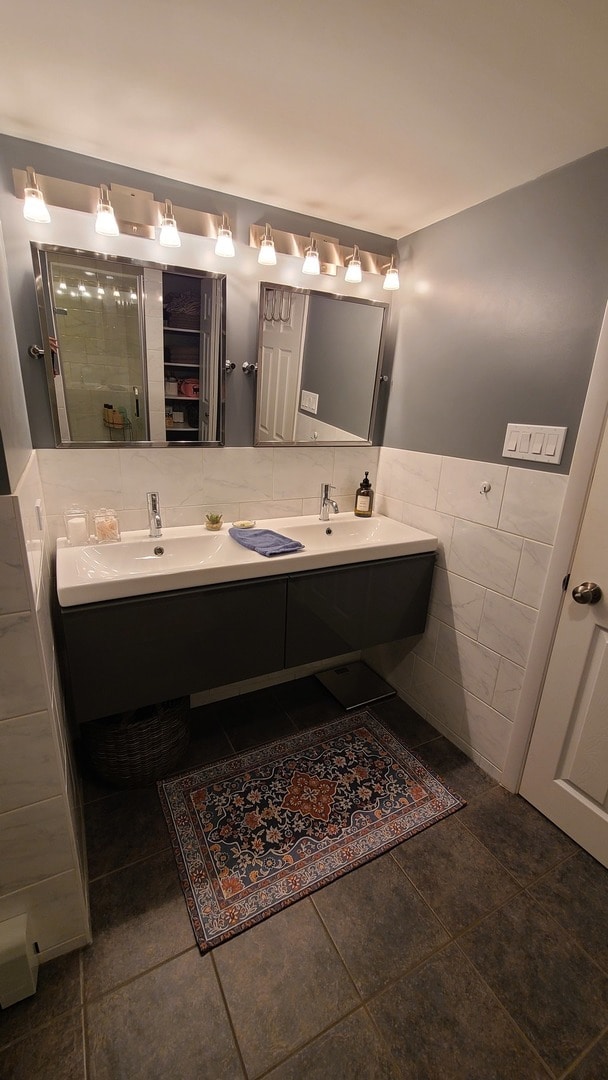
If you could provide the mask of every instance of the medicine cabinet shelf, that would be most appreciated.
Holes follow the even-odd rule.
[[[163,319],[165,394],[165,416],[172,419],[177,412],[179,419],[165,423],[167,441],[189,441],[206,440],[210,407],[217,392],[216,378],[210,370],[209,358],[212,353],[211,344],[214,331],[213,314],[213,280],[171,270],[162,273],[163,295]],[[189,378],[191,394],[180,392],[180,371]]]

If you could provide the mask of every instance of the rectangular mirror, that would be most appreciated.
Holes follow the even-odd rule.
[[[135,261],[121,257],[32,243],[38,303],[56,445],[84,447],[119,444],[145,445],[223,445],[225,350],[225,277],[203,271]]]
[[[370,443],[379,386],[388,303],[263,283],[260,289],[259,329],[255,439],[256,445],[296,445],[312,442],[333,444]]]

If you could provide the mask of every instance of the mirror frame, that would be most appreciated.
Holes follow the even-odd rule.
[[[329,446],[345,446],[352,447],[373,445],[372,440],[376,417],[381,380],[381,375],[390,308],[390,302],[314,289],[269,281],[261,281],[259,287],[258,314],[258,327],[255,412],[254,419],[254,447],[269,447],[290,446],[303,447],[312,445]],[[257,440],[258,420],[261,398],[261,356],[264,319],[263,299],[265,288],[286,288],[295,294],[314,295],[341,302],[360,304],[383,309],[383,316],[374,375],[374,389],[371,405],[367,439],[339,440],[304,439],[297,441],[274,442]]]
[[[225,445],[226,338],[226,275],[196,268],[155,262],[77,248],[70,248],[55,244],[42,244],[31,240],[30,245],[33,261],[38,312],[43,341],[46,380],[56,447],[63,449],[82,449],[172,447],[221,447]],[[48,257],[52,254],[62,254],[98,260],[110,266],[131,266],[178,274],[183,273],[219,280],[221,290],[221,309],[219,322],[218,359],[219,369],[217,419],[218,439],[205,441],[197,440],[180,441],[140,440],[118,442],[107,440],[90,441],[63,441],[61,435],[49,338],[56,337],[56,328],[53,313],[54,302],[50,292],[50,276],[48,272]],[[146,380],[146,408],[148,399],[146,342],[144,331],[143,338],[144,350],[143,363]],[[145,329],[144,312],[139,310],[140,328]]]

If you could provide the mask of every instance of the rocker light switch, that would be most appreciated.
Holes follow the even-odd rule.
[[[317,415],[319,394],[305,390],[301,390],[301,409],[305,410],[315,415]]]
[[[502,456],[548,463],[556,465],[560,463],[567,430],[567,428],[524,424],[508,424],[503,448]]]

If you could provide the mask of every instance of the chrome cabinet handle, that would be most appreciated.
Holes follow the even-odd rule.
[[[574,601],[580,604],[594,604],[600,601],[602,597],[602,590],[596,583],[590,582],[584,582],[573,589],[572,594]]]

